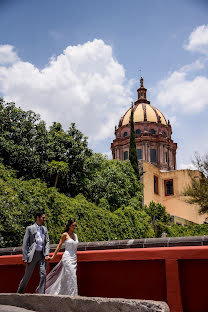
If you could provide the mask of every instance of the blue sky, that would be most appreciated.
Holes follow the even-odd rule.
[[[114,126],[129,107],[132,100],[136,100],[137,88],[139,84],[139,68],[141,68],[145,86],[148,90],[148,96],[152,105],[160,109],[171,122],[173,131],[173,140],[178,143],[177,163],[179,168],[189,167],[195,151],[202,153],[208,152],[207,133],[208,101],[208,2],[204,0],[157,0],[132,0],[128,1],[120,0],[88,0],[77,1],[65,0],[58,1],[48,0],[0,0],[0,96],[13,101],[24,109],[31,109],[41,114],[42,118],[50,125],[54,121],[61,121],[66,129],[71,122],[76,122],[77,126],[89,137],[89,143],[95,152],[110,153],[110,144],[114,137]]]

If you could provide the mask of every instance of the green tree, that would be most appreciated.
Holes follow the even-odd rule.
[[[52,123],[54,124],[50,127],[49,132],[49,152],[50,150],[49,157],[50,161],[59,161],[68,162],[67,151],[71,146],[71,139],[67,134],[62,127],[61,123],[55,122]]]
[[[52,174],[50,175],[55,174],[55,178],[54,187],[57,187],[59,177],[65,177],[67,174],[69,170],[68,169],[68,163],[61,161],[56,161],[54,160],[48,165],[49,169],[49,173]]]
[[[88,199],[98,204],[102,198],[106,199],[112,212],[123,205],[127,205],[129,202],[129,200],[138,195],[138,199],[139,203],[138,205],[142,205],[143,191],[143,185],[137,178],[131,165],[130,161],[122,162],[118,160],[109,160],[104,156],[100,154],[94,154],[86,160],[85,164],[85,168],[87,176],[84,180],[84,184],[83,193]]]
[[[83,187],[83,181],[86,174],[84,164],[87,158],[92,155],[92,151],[88,147],[87,137],[84,136],[80,130],[76,129],[75,123],[72,123],[68,130],[64,131],[61,124],[54,122],[50,128],[49,135],[49,156],[48,160],[50,161],[49,169],[53,169],[50,173],[54,173],[55,179],[59,180],[58,186],[60,191],[68,194],[74,196],[78,194],[82,191]],[[54,185],[54,178],[52,174],[46,178],[46,181],[50,182],[49,185]]]
[[[160,204],[161,203],[156,203],[152,201],[151,201],[148,206],[144,206],[144,211],[150,216],[152,224],[155,234],[156,237],[161,237],[161,236],[164,231],[165,233],[167,228],[171,223],[171,218],[170,214],[167,213],[165,207]]]
[[[160,203],[156,203],[152,201],[151,201],[147,207],[145,204],[144,209],[146,212],[151,218],[153,221],[153,217],[156,220],[163,222],[165,224],[170,224],[171,220],[171,216],[170,214],[166,212],[166,210],[165,206],[161,205]]]
[[[93,154],[88,147],[87,139],[76,127],[73,122],[68,130],[64,131],[61,124],[54,122],[48,131],[44,122],[40,120],[40,116],[31,111],[26,112],[21,109],[16,107],[14,103],[5,103],[2,98],[0,101],[0,157],[5,165],[15,169],[18,177],[24,177],[27,179],[40,178],[48,183],[49,187],[53,185],[56,178],[60,191],[74,196],[83,190],[83,180],[85,176],[85,171],[84,164],[86,159]],[[55,170],[55,162],[60,162],[58,170],[58,163],[56,163],[56,173]],[[63,169],[63,162],[66,164]],[[68,172],[66,169],[68,163]],[[62,164],[62,170],[59,168]]]
[[[137,176],[138,177],[140,176],[139,171],[137,156],[136,146],[135,133],[134,127],[133,110],[133,103],[132,105],[130,119],[130,142],[129,155],[129,159],[133,168],[135,173]]]
[[[48,147],[48,134],[46,129],[45,122],[41,121],[39,116],[31,111],[26,112],[16,107],[14,103],[6,103],[0,98],[0,156],[3,160],[4,164],[11,167],[17,171],[18,176],[24,176],[28,178],[42,177],[47,169]]]
[[[184,195],[189,197],[186,201],[192,204],[197,204],[200,206],[199,213],[203,214],[208,212],[208,155],[207,153],[203,159],[199,154],[195,154],[195,159],[194,164],[202,174],[198,177],[195,177],[194,175],[190,173],[192,184],[185,188]]]
[[[117,225],[116,231],[118,240],[119,239],[133,239],[149,237],[154,237],[155,235],[153,229],[151,225],[151,221],[150,217],[146,214],[146,212],[141,210],[139,211],[136,210],[130,206],[123,206],[123,207],[116,210],[115,213],[119,218],[119,220],[123,220]]]
[[[92,150],[88,148],[88,146],[87,137],[83,135],[81,131],[80,131],[75,127],[75,123],[72,123],[71,126],[67,132],[67,134],[71,139],[72,137],[71,144],[71,145],[67,152],[68,161],[69,167],[68,184],[70,187],[69,191],[72,196],[74,196],[78,194],[83,191],[84,185],[84,180],[86,176],[85,163],[88,158],[92,155]]]

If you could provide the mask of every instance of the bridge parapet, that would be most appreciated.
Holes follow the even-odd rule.
[[[202,236],[177,237],[153,238],[134,239],[118,240],[105,241],[87,242],[80,242],[78,245],[78,251],[97,250],[119,249],[140,248],[145,248],[168,247],[191,246],[208,246],[208,236]],[[6,248],[0,248],[0,256],[7,255],[17,255],[22,253],[22,247],[8,247]],[[57,244],[51,244],[50,247],[51,252],[55,251]],[[64,251],[64,246],[63,248],[59,251]]]
[[[168,303],[171,312],[181,312],[185,311],[194,312],[203,312],[208,311],[207,291],[208,269],[208,253],[207,236],[200,237],[186,237],[169,239],[165,238],[157,239],[132,240],[107,242],[79,243],[78,260],[78,271],[77,269],[79,296],[135,299],[163,301]],[[0,292],[5,293],[15,293],[19,283],[24,273],[24,267],[22,263],[21,247],[15,250],[5,250],[0,257]],[[27,293],[33,293],[38,285],[39,275],[36,270],[26,290]],[[57,256],[48,266],[48,271],[50,271],[62,257],[63,252],[59,252]],[[57,245],[52,245],[52,251]],[[155,245],[159,247],[151,247]],[[168,243],[170,247],[166,247]],[[7,254],[13,252],[13,254]]]

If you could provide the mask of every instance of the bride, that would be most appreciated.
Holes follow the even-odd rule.
[[[78,240],[77,236],[74,232],[77,227],[77,222],[72,218],[67,221],[66,227],[62,235],[59,243],[54,253],[50,258],[50,261],[54,259],[59,251],[63,243],[65,242],[65,251],[60,262],[59,262],[47,276],[46,281],[46,288],[45,293],[55,295],[67,295],[74,296],[78,295],[76,270],[77,268],[77,250]]]

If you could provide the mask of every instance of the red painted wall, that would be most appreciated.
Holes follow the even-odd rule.
[[[78,276],[79,294],[85,296],[111,297],[118,298],[137,298],[157,300],[166,301],[165,261],[159,260],[131,260],[129,261],[113,261],[85,262],[80,262],[78,269]]]
[[[208,311],[208,302],[207,298],[208,294],[208,259],[190,259],[186,260],[179,260],[179,266],[180,278],[182,298],[184,309],[186,311]]]
[[[159,300],[166,301],[170,307],[171,312],[208,312],[207,288],[208,282],[208,246],[197,246],[195,247],[171,247],[135,249],[106,250],[92,251],[82,251],[78,252],[78,282],[79,294],[85,296],[118,297]],[[0,256],[0,292],[16,292],[19,283],[24,273],[24,268],[21,255],[16,255],[12,256]],[[26,292],[34,292],[39,280],[38,272],[35,271],[27,287]],[[48,271],[60,260],[62,254],[58,254],[54,262],[49,264]]]

